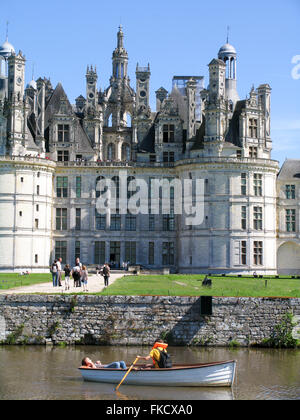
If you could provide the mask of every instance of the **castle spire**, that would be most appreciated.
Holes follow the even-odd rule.
[[[117,48],[120,50],[122,50],[124,47],[123,43],[124,39],[124,37],[123,28],[121,24],[120,24],[119,28],[118,37],[118,44]]]
[[[122,79],[126,77],[127,77],[128,57],[127,51],[125,50],[124,45],[124,37],[123,28],[121,24],[120,23],[119,30],[117,36],[118,41],[117,44],[117,48],[114,50],[113,55],[113,77],[117,79]]]

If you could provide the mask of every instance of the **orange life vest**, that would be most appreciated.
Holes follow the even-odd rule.
[[[152,349],[157,349],[158,347],[161,348],[166,351],[166,350],[168,346],[168,344],[164,343],[156,342],[153,347]],[[154,366],[156,362],[157,363],[159,362],[153,358],[152,358]]]

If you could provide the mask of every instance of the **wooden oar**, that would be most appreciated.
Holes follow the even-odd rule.
[[[119,384],[115,389],[115,391],[118,391],[119,388],[126,378],[127,376],[130,372],[139,359],[139,358],[138,356],[130,367],[125,375]]]

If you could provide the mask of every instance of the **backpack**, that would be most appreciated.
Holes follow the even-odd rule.
[[[57,271],[57,265],[55,264],[53,264],[51,268],[51,272],[53,273],[57,273],[58,269]]]
[[[165,351],[162,351],[158,349],[160,353],[160,359],[158,363],[159,368],[172,368],[172,363],[170,355]]]

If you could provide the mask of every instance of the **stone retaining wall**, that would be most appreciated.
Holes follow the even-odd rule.
[[[200,297],[116,296],[78,296],[0,295],[0,341],[13,343],[44,344],[51,343],[55,344],[64,343],[71,344],[150,345],[159,337],[166,338],[172,345],[189,345],[227,346],[233,341],[245,346],[260,342],[265,338],[269,338],[274,328],[288,311],[296,316],[300,316],[300,298],[213,298],[213,314],[209,316],[201,316]]]

